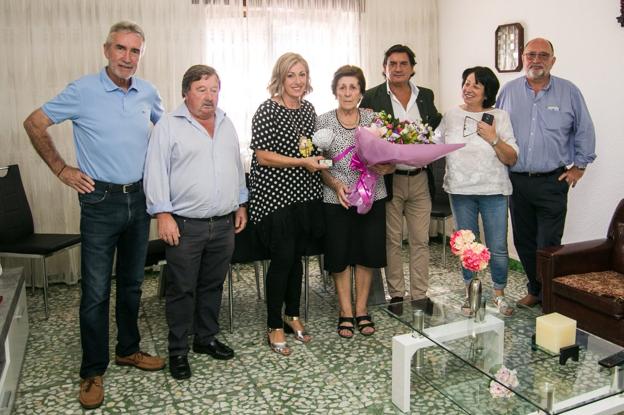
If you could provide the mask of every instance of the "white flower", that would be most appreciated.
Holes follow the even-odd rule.
[[[329,150],[330,147],[333,141],[334,137],[333,133],[331,129],[325,129],[321,129],[315,132],[312,138],[313,143],[322,150]]]

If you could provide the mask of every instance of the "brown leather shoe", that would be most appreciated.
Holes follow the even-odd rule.
[[[94,409],[99,407],[103,403],[104,393],[103,381],[102,376],[94,376],[80,380],[80,386],[79,401],[83,408],[88,409]]]
[[[540,301],[538,297],[531,294],[527,294],[526,296],[519,300],[515,303],[519,306],[532,307],[540,303]]]
[[[122,366],[133,366],[139,369],[147,371],[155,371],[163,369],[165,366],[165,359],[157,356],[152,356],[145,352],[139,351],[131,355],[125,357],[115,356],[115,364]]]

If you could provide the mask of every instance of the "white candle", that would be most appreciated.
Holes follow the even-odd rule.
[[[575,344],[576,334],[576,321],[558,313],[551,313],[536,318],[536,344],[542,348],[558,354],[561,348]]]

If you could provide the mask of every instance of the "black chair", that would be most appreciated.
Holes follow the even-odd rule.
[[[448,218],[453,217],[448,194],[443,190],[443,180],[445,172],[445,159],[443,158],[432,163],[429,167],[432,171],[435,183],[435,192],[432,198],[431,220],[440,221],[442,222],[442,259],[443,267],[446,267],[446,222]]]
[[[157,267],[159,272],[158,285],[158,297],[160,298],[164,297],[166,286],[166,279],[167,267],[165,253],[166,244],[163,240],[158,239],[154,240],[149,240],[145,264],[145,268],[152,267]]]
[[[309,270],[309,258],[316,256],[318,262],[320,275],[323,283],[324,289],[327,293],[326,281],[327,277],[324,267],[324,236],[318,237],[310,237],[306,242],[304,253],[302,258],[304,267],[303,275],[304,313],[304,321],[307,322],[309,315],[309,297],[310,293]]]
[[[263,265],[262,274],[260,271],[260,264],[267,260],[269,257],[268,251],[260,241],[254,226],[251,222],[248,222],[244,230],[235,235],[235,248],[231,259],[227,277],[228,279],[228,294],[229,303],[228,305],[229,310],[230,333],[233,329],[233,270],[237,265],[247,263],[253,263],[254,265],[256,288],[258,299],[261,299],[260,291],[260,278],[262,278],[264,287],[266,287],[264,280],[266,276],[266,265]]]
[[[0,257],[12,257],[36,259],[42,259],[44,305],[46,318],[48,318],[48,299],[47,294],[48,282],[46,264],[46,258],[63,251],[78,246],[82,240],[79,234],[50,234],[34,233],[34,227],[32,215],[22,183],[18,165],[11,165],[7,167],[0,167],[0,171],[8,172],[4,177],[0,177]],[[31,281],[34,290],[35,283],[33,271]]]

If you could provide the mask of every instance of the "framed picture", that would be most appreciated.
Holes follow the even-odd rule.
[[[520,23],[513,23],[498,26],[495,32],[495,65],[498,72],[519,72],[522,68],[522,56],[524,45],[524,37],[523,28]]]

